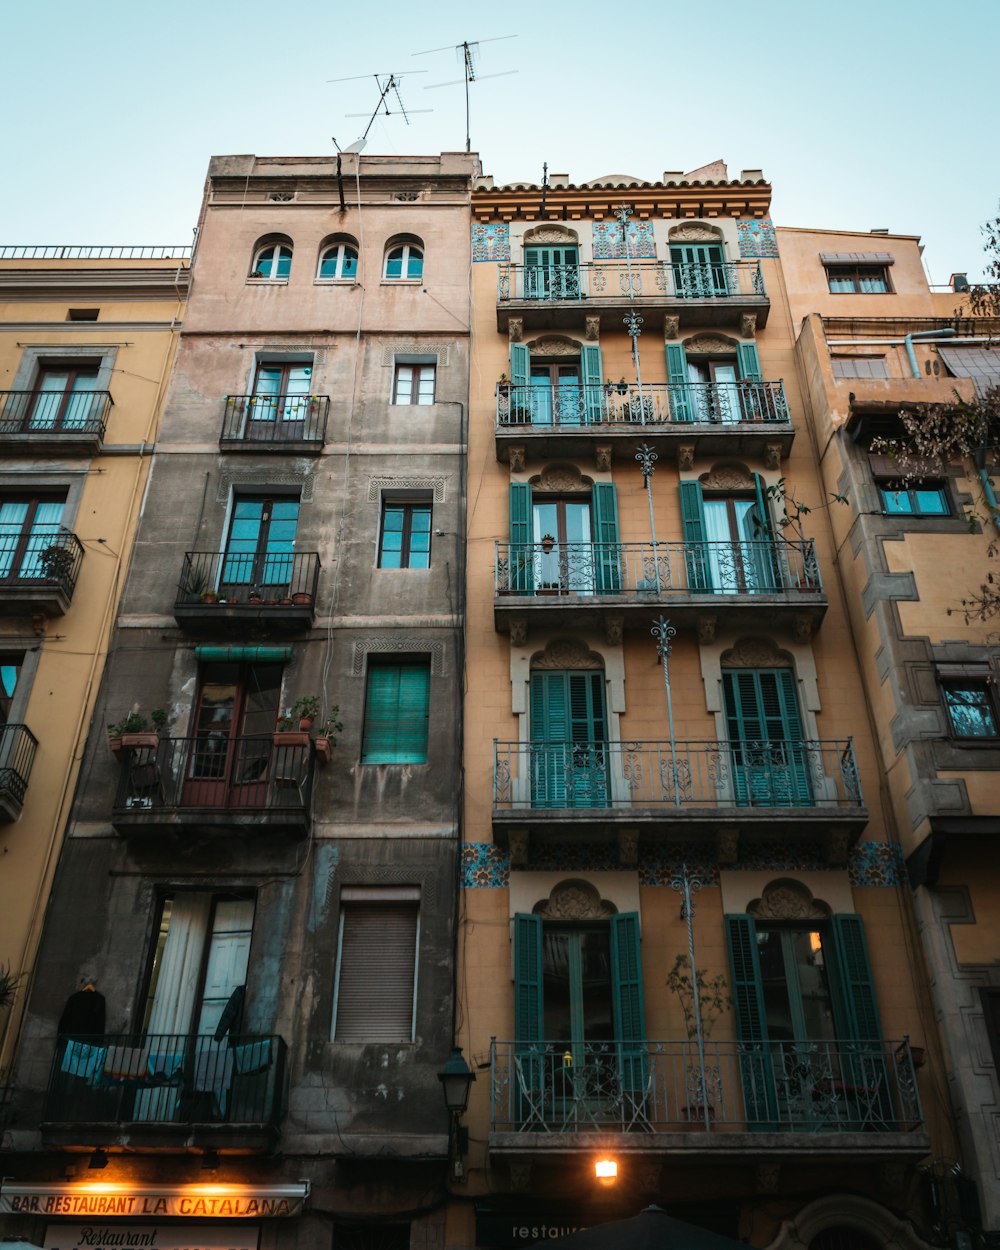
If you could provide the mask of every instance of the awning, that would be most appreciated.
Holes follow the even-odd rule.
[[[977,395],[983,398],[989,389],[1000,386],[1000,350],[986,347],[975,347],[955,346],[938,343],[937,348],[939,354],[954,376],[971,378],[974,382]]]
[[[205,662],[287,663],[291,661],[292,651],[291,646],[277,647],[253,646],[219,646],[199,645],[194,648],[196,661]]]

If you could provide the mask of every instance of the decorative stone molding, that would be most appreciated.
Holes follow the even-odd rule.
[[[739,846],[739,831],[734,828],[725,828],[718,831],[716,838],[716,853],[720,865],[731,865],[737,862]]]
[[[707,646],[715,642],[718,618],[716,614],[703,614],[698,616],[696,623],[697,634],[699,645]]]
[[[770,443],[765,445],[763,455],[763,464],[766,469],[775,470],[779,470],[782,453],[782,444]]]
[[[726,491],[755,489],[755,483],[753,475],[745,465],[736,463],[714,465],[708,473],[701,475],[700,480],[704,489]]]
[[[602,657],[591,651],[580,640],[563,638],[551,641],[543,651],[533,656],[531,660],[531,670],[557,670],[572,669],[601,670],[605,667]]]
[[[552,224],[535,227],[524,232],[523,239],[524,245],[529,246],[549,243],[578,244],[579,237],[577,232],[567,227]]]
[[[528,636],[527,619],[523,617],[509,618],[509,631],[510,643],[512,647],[517,647],[526,645]]]
[[[440,368],[449,366],[450,344],[437,342],[432,346],[426,339],[406,338],[386,340],[382,346],[381,367],[392,367],[397,357],[404,356],[418,356],[433,362]]]
[[[585,336],[588,341],[599,341],[600,335],[600,316],[585,316]]]
[[[445,674],[444,659],[445,649],[443,640],[430,640],[420,635],[388,634],[382,636],[355,640],[353,644],[352,663],[352,675],[358,676],[364,675],[366,655],[371,654],[391,654],[396,653],[431,654],[430,669],[432,677],[441,677]]]
[[[521,343],[523,334],[523,317],[510,316],[508,319],[508,334],[509,342],[514,343]]]
[[[605,640],[609,646],[621,646],[623,642],[624,632],[624,617],[619,615],[610,615],[605,618],[604,629]]]
[[[771,1194],[778,1192],[781,1164],[769,1162],[761,1162],[756,1165],[756,1187],[758,1192]]]
[[[757,919],[778,920],[827,920],[832,913],[830,907],[823,901],[815,898],[806,886],[792,879],[782,878],[769,883],[764,889],[760,898],[752,901],[746,910]]]
[[[623,867],[634,868],[638,863],[639,829],[623,829],[618,832],[618,853],[619,861]]]
[[[815,625],[815,621],[812,615],[808,613],[800,613],[795,616],[792,621],[792,630],[795,641],[799,643],[808,643],[812,635]]]
[[[536,904],[533,913],[552,919],[585,920],[607,919],[618,913],[614,905],[601,898],[599,892],[589,883],[583,880],[569,880],[558,883],[551,891],[548,899]]]
[[[662,1165],[656,1162],[642,1161],[635,1155],[630,1155],[627,1165],[628,1174],[638,1192],[653,1195],[659,1195],[662,1185]]]
[[[508,835],[508,843],[511,867],[523,867],[527,865],[529,857],[529,831],[525,829],[511,829]]]
[[[920,1238],[910,1223],[900,1219],[884,1207],[870,1199],[847,1193],[831,1193],[806,1205],[793,1218],[782,1221],[779,1231],[766,1250],[807,1250],[817,1235],[829,1229],[845,1227],[859,1232],[876,1245],[894,1250],[932,1250],[929,1244]]]
[[[721,658],[721,667],[728,668],[790,667],[794,664],[790,654],[776,647],[772,639],[765,637],[749,637],[741,639],[731,648],[723,652]]]
[[[612,445],[599,444],[594,447],[595,459],[595,464],[598,471],[603,472],[611,472],[613,452]]]
[[[524,472],[525,466],[526,450],[524,445],[513,445],[508,448],[509,467],[511,474]]]
[[[825,835],[825,850],[827,862],[834,867],[843,867],[847,865],[850,851],[850,844],[849,835],[843,830],[828,830]]]
[[[570,465],[547,465],[538,476],[531,479],[531,484],[535,492],[574,493],[589,492],[593,484],[591,480],[584,477],[576,466]]]
[[[673,315],[666,315],[664,318],[664,337],[665,341],[675,340],[679,337],[680,327],[680,320],[679,316]]]
[[[298,473],[275,474],[272,470],[263,469],[246,471],[237,469],[220,471],[217,484],[216,503],[227,504],[234,489],[241,490],[245,488],[257,492],[262,490],[285,487],[297,490],[301,503],[312,503],[314,496],[314,476],[311,468]]]
[[[740,333],[742,338],[747,339],[755,338],[757,327],[757,315],[753,313],[746,313],[741,315],[740,328]]]
[[[721,229],[700,223],[691,223],[670,228],[668,235],[670,242],[717,242],[723,238]]]
[[[677,459],[679,469],[683,471],[691,471],[694,465],[696,445],[692,443],[679,443],[677,446]]]
[[[511,1190],[515,1193],[527,1193],[531,1191],[531,1177],[532,1167],[530,1163],[520,1163],[508,1162]]]
[[[716,336],[701,334],[684,341],[685,352],[687,356],[696,355],[733,355],[737,345],[735,341],[722,336]]]
[[[447,477],[414,478],[392,477],[373,477],[369,479],[368,502],[373,503],[379,502],[384,491],[425,491],[431,493],[434,503],[444,503],[446,496]]]
[[[580,355],[581,347],[579,341],[563,336],[551,335],[529,341],[527,345],[532,358],[557,357],[576,357]]]

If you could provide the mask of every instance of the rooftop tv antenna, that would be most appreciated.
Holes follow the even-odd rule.
[[[400,92],[401,80],[405,76],[428,71],[409,71],[405,73],[376,73],[372,75],[363,75],[327,81],[333,83],[356,81],[373,77],[379,90],[380,98],[361,137],[342,151],[346,153],[360,153],[367,144],[367,137],[376,118],[382,111],[386,117],[401,113],[408,126],[410,114],[421,112],[433,112],[431,109],[408,109],[404,106]],[[386,101],[390,94],[394,97],[396,107],[391,111]],[[350,113],[347,117],[367,117],[368,113]]]
[[[515,34],[478,41],[464,41],[460,44],[425,51],[412,55],[425,55],[450,50],[456,51],[463,65],[464,74],[463,79],[428,85],[425,89],[432,89],[465,83],[466,137],[466,152],[471,152],[470,123],[469,83],[486,78],[492,78],[514,74],[517,70],[502,71],[498,73],[484,75],[477,73],[477,65],[480,43],[485,42],[493,42],[516,38]]]

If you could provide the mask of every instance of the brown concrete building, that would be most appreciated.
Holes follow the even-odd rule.
[[[893,249],[900,279],[927,292],[915,241],[846,241],[773,229],[768,183],[753,169],[732,180],[721,163],[651,184],[617,175],[577,184],[555,174],[546,187],[479,182],[473,194],[473,340],[471,421],[463,936],[459,969],[460,1041],[479,1073],[470,1102],[466,1202],[452,1209],[450,1244],[509,1247],[635,1211],[647,1202],[760,1247],[919,1245],[938,1238],[927,1163],[958,1158],[905,861],[915,842],[900,830],[887,776],[892,717],[869,713],[878,689],[861,624],[873,592],[840,571],[857,504],[837,504],[842,470],[830,474],[828,397],[875,383],[819,385],[809,353],[821,316],[881,314],[890,297],[833,295],[835,278],[866,283],[867,256],[820,261],[818,253]],[[692,939],[704,983],[699,1031],[690,992],[672,971]],[[617,1161],[618,1183],[605,1189],[593,1177],[597,1159]],[[897,585],[911,585],[891,552]]]
[[[438,157],[214,158],[209,169],[192,272],[192,292],[96,719],[117,729],[92,735],[59,868],[14,1078],[13,1118],[5,1140],[4,1232],[44,1245],[79,1245],[88,1216],[136,1244],[271,1247],[338,1245],[440,1245],[448,1122],[437,1076],[452,1047],[461,711],[464,480],[469,321],[469,200],[475,157],[448,153]],[[377,1243],[361,1226],[379,1219]]]

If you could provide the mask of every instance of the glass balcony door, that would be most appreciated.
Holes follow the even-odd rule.
[[[253,590],[268,598],[280,597],[288,592],[292,578],[299,503],[296,498],[274,499],[254,497],[237,497],[234,502],[229,535],[224,556],[220,588],[221,597],[242,603]]]
[[[735,361],[689,361],[688,366],[689,381],[694,384],[691,406],[696,421],[707,423],[738,423],[743,419]]]
[[[554,365],[532,364],[530,376],[531,422],[533,426],[578,426],[583,424],[582,396],[580,366],[574,363]]]
[[[536,300],[575,300],[580,298],[579,255],[577,246],[550,246],[546,247],[526,247],[524,251],[524,298]]]
[[[722,246],[717,244],[675,244],[670,247],[676,295],[687,298],[713,298],[729,295],[727,274]]]
[[[39,559],[40,554],[61,534],[64,501],[26,498],[0,501],[0,580],[39,579],[45,577],[45,567]]]
[[[539,591],[580,594],[593,594],[595,589],[595,569],[590,500],[533,500],[534,587]]]
[[[243,437],[255,441],[293,441],[302,437],[308,412],[312,368],[310,364],[274,363],[263,363],[258,366],[252,395],[248,403]]]
[[[30,403],[28,428],[32,430],[78,430],[84,427],[91,415],[98,374],[97,368],[53,367],[41,369]]]
[[[751,593],[774,587],[774,577],[770,573],[768,555],[770,550],[767,533],[761,522],[756,501],[751,498],[726,497],[717,499],[705,498],[703,506],[710,583],[717,593]]]

